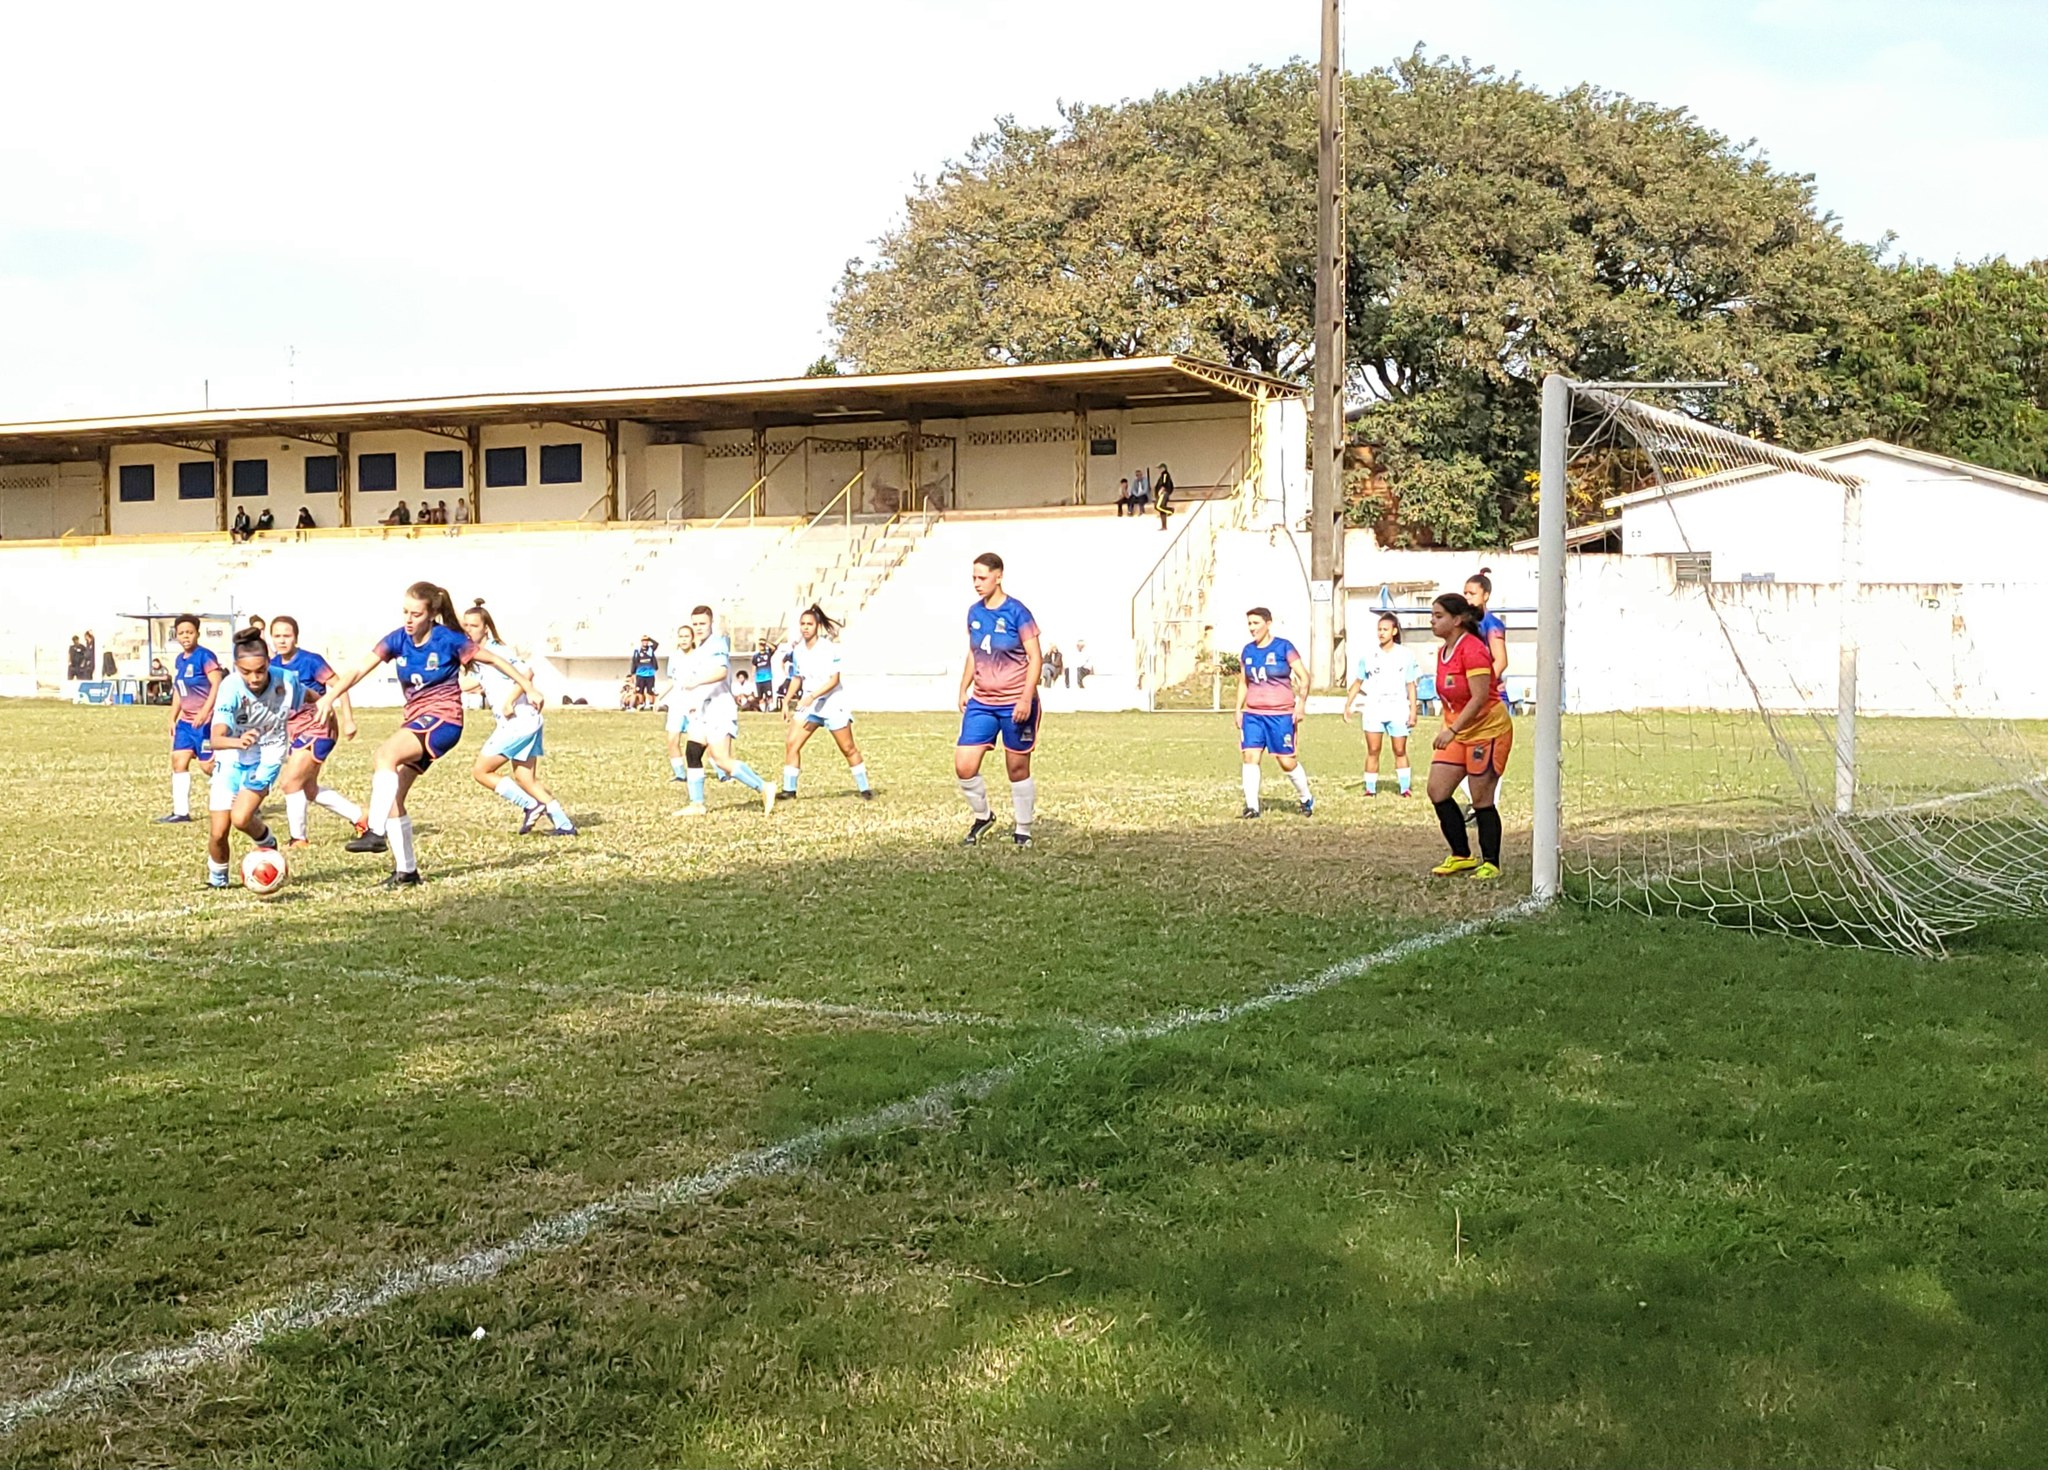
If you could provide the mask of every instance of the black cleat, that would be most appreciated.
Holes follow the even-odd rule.
[[[777,799],[781,802],[786,802],[796,800],[798,793],[794,790],[784,788],[780,792]]]
[[[1262,814],[1259,808],[1246,807],[1241,813],[1241,819],[1246,820],[1259,819]]]
[[[872,801],[875,795],[871,789],[856,789],[857,798],[864,801]]]
[[[980,839],[995,823],[993,815],[973,819],[968,831],[961,841],[961,846],[970,847],[977,845]]]
[[[380,886],[388,890],[393,890],[405,887],[421,886],[423,882],[418,870],[404,872],[395,871],[384,880]]]
[[[1013,843],[1016,848],[1023,849],[1029,848],[1034,844],[1030,833],[1015,832],[1013,836]]]
[[[365,832],[345,843],[345,850],[354,853],[374,853],[381,854],[388,851],[388,842],[386,836],[373,832]]]
[[[158,824],[169,824],[188,823],[193,820],[189,814],[170,813],[153,820]]]

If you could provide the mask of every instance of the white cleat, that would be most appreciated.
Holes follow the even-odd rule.
[[[706,808],[704,804],[698,803],[693,803],[671,814],[676,817],[687,818],[700,818],[706,816]]]
[[[768,784],[763,787],[762,797],[764,814],[771,815],[775,807],[777,795],[777,788],[772,784]]]

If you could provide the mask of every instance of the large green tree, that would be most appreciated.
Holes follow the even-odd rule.
[[[1733,383],[1709,405],[1731,427],[1805,444],[1869,426],[1872,362],[1844,365],[1888,299],[1875,251],[1847,241],[1815,204],[1810,179],[1774,171],[1759,153],[1702,127],[1686,113],[1586,88],[1555,96],[1488,69],[1416,56],[1348,80],[1349,377],[1359,436],[1377,445],[1394,503],[1357,508],[1404,540],[1460,545],[1492,541],[1529,523],[1539,378],[1553,367],[1592,377],[1713,377]],[[1312,72],[1299,65],[1220,77],[1118,106],[1069,108],[1056,128],[999,125],[915,194],[871,260],[850,263],[831,309],[838,356],[861,369],[912,369],[1180,350],[1291,378],[1310,369],[1315,143]]]

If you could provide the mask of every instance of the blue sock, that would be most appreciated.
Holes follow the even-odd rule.
[[[538,804],[532,797],[525,792],[509,777],[502,777],[495,786],[493,791],[502,799],[524,811],[530,810]]]
[[[689,801],[696,805],[703,805],[705,800],[705,776],[702,769],[689,769],[686,776]]]
[[[684,778],[686,774],[685,762],[682,758],[676,757],[669,760],[674,778]]]
[[[1378,782],[1378,774],[1373,772],[1367,772],[1363,777],[1365,791],[1369,796],[1376,793]]]
[[[1397,770],[1398,790],[1403,794],[1410,793],[1412,776],[1410,768],[1402,767]]]
[[[785,766],[782,779],[782,786],[785,793],[793,794],[797,791],[799,774],[796,769]]]
[[[547,803],[546,811],[554,826],[559,830],[566,830],[573,826],[561,804],[557,800]]]
[[[762,778],[744,761],[736,763],[733,773],[733,777],[752,790],[759,792],[766,789]]]
[[[864,760],[862,763],[851,767],[851,773],[857,790],[864,792],[870,789],[867,769]]]

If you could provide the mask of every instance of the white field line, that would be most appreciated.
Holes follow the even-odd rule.
[[[51,1387],[0,1402],[0,1439],[35,1420],[87,1403],[225,1362],[280,1335],[362,1318],[394,1303],[435,1290],[478,1285],[533,1257],[559,1252],[624,1219],[655,1214],[712,1199],[738,1183],[786,1176],[841,1142],[944,1121],[959,1103],[981,1099],[1017,1074],[1017,1066],[1004,1066],[970,1074],[911,1098],[801,1133],[774,1144],[736,1153],[699,1173],[620,1193],[535,1222],[508,1240],[441,1261],[417,1263],[338,1288],[304,1288],[285,1301],[252,1311],[222,1329],[198,1333],[177,1345],[125,1352],[68,1373]],[[1163,1038],[1200,1027],[1219,1025],[1321,993],[1365,974],[1539,911],[1545,905],[1531,898],[1484,916],[1418,935],[1330,966],[1315,975],[1237,1002],[1176,1012],[1134,1027],[1103,1028],[1088,1035],[1083,1051]]]
[[[408,989],[458,989],[515,991],[559,999],[661,999],[713,1009],[741,1009],[798,1014],[876,1024],[1018,1030],[1020,1023],[1010,1018],[980,1013],[933,1009],[891,1009],[726,990],[703,990],[682,986],[623,984],[601,980],[587,984],[507,979],[490,976],[425,975],[387,968],[350,967],[340,972],[324,962],[270,956],[261,963],[261,969],[379,981]],[[91,945],[16,945],[16,953],[95,960],[117,960],[184,969],[188,974],[212,974],[211,963],[149,949]],[[1073,1025],[1056,1019],[1044,1024],[1048,1030]]]

